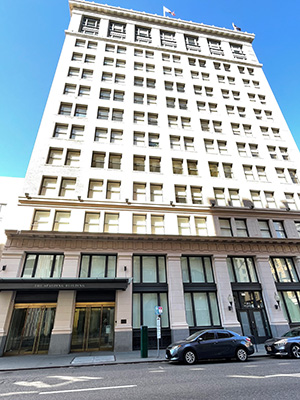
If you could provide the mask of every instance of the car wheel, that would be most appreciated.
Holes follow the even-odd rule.
[[[293,358],[300,359],[300,346],[297,344],[295,344],[291,346],[291,355]]]
[[[191,365],[195,363],[196,361],[196,356],[194,352],[194,351],[191,350],[187,350],[184,355],[184,362],[187,364]]]
[[[248,357],[248,355],[245,349],[243,348],[238,348],[236,352],[236,356],[237,360],[243,362],[247,361]]]

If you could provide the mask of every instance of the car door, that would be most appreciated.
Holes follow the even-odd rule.
[[[217,331],[217,337],[215,347],[216,357],[220,358],[227,357],[233,357],[235,354],[236,346],[237,342],[236,341],[236,337],[231,333],[227,331]]]
[[[196,348],[198,359],[212,358],[215,351],[214,348],[216,340],[215,332],[213,331],[205,331],[205,332],[201,334],[198,338],[196,346]]]

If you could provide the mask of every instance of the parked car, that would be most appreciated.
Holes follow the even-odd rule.
[[[282,337],[268,339],[265,343],[265,347],[267,354],[277,356],[289,356],[293,358],[300,359],[300,327],[296,327],[285,333]]]
[[[220,329],[211,329],[207,330],[200,330],[188,337],[187,339],[173,343],[166,348],[166,359],[170,361],[181,361],[187,364],[193,364],[200,359],[231,358],[235,358],[239,361],[243,362],[247,360],[249,355],[254,354],[254,346],[249,338],[228,330]]]

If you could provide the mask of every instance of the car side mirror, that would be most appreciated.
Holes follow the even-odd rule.
[[[203,341],[203,339],[204,338],[200,337],[198,339],[199,343],[201,341]]]

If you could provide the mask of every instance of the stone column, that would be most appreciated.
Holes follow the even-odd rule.
[[[273,336],[280,336],[289,329],[289,325],[284,316],[283,312],[281,308],[276,309],[275,306],[277,303],[275,299],[275,294],[277,294],[277,291],[274,279],[271,270],[269,262],[269,255],[259,255],[255,257],[256,265],[257,272],[259,280],[262,286],[262,294],[272,333]]]
[[[1,304],[0,311],[0,356],[4,355],[3,354],[6,341],[10,323],[11,318],[14,306],[14,302],[15,292],[11,291],[3,291],[1,292],[0,293],[0,306]]]
[[[68,354],[70,351],[72,335],[73,323],[76,299],[76,291],[72,290],[62,290],[64,291],[59,291],[55,316],[54,325],[52,331],[49,348],[49,354]],[[78,276],[78,272],[80,259],[80,252],[69,253],[71,252],[65,252],[64,262],[62,274],[62,278],[74,278]]]
[[[114,329],[115,333],[115,342],[114,347],[115,351],[132,351],[132,283],[130,283],[128,287],[125,291],[120,290],[116,291],[115,325]],[[133,274],[132,267],[132,253],[118,253],[117,277],[128,278],[132,278]]]
[[[232,305],[232,310],[229,310],[228,306],[229,306],[228,296],[231,295],[233,299],[233,297],[230,279],[227,266],[227,255],[214,255],[213,258],[213,267],[217,288],[217,295],[220,314],[222,326],[227,329],[229,329],[241,334],[242,332],[241,326],[237,318],[234,302]]]
[[[184,291],[182,279],[181,262],[181,256],[178,254],[167,254],[167,266],[168,288],[168,295],[169,313],[170,323],[172,342],[186,338],[189,334],[189,328],[186,319],[184,296]]]

